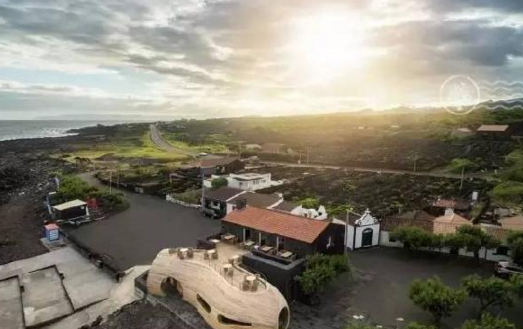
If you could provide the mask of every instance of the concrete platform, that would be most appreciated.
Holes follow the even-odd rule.
[[[74,309],[67,296],[67,294],[62,284],[60,276],[55,266],[29,273],[23,275],[22,283],[24,287],[24,291],[22,294],[22,300],[25,323],[27,327],[41,325],[73,313]]]
[[[19,282],[17,277],[6,279],[7,280],[0,281],[0,324],[2,328],[17,329],[24,329],[24,320],[21,299],[21,295],[19,287]]]
[[[4,290],[9,299],[16,298],[12,290],[15,285],[22,297],[18,303],[24,312],[20,312],[15,308],[0,308],[0,320],[15,321],[21,313],[27,327],[54,321],[107,299],[117,283],[72,248],[66,247],[59,250],[31,258],[14,262],[0,266],[0,279],[8,278],[2,282],[0,293],[0,302],[4,297]],[[24,292],[20,293],[18,286],[18,279],[24,287]]]

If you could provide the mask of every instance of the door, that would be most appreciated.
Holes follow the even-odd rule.
[[[368,228],[362,231],[362,247],[369,247],[373,245],[373,230],[372,228]]]

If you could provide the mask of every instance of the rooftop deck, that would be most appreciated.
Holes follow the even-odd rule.
[[[267,283],[258,275],[249,271],[242,267],[241,262],[241,257],[250,251],[241,248],[237,245],[215,240],[215,249],[210,250],[194,249],[192,258],[188,256],[189,248],[177,248],[173,256],[178,258],[180,253],[184,256],[184,262],[195,262],[203,264],[212,269],[219,274],[232,286],[242,291],[246,291],[259,292],[267,289]],[[251,286],[256,286],[255,290]]]

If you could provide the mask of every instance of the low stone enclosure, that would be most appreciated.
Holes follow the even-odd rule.
[[[481,248],[479,252],[480,258],[485,260],[494,262],[505,261],[511,261],[510,252],[502,252],[500,253],[498,249],[493,249]],[[403,248],[403,242],[395,241],[390,238],[390,232],[386,231],[380,231],[380,241],[379,245],[385,247],[399,248]],[[452,254],[452,250],[447,247],[438,249],[420,248],[420,250],[424,251],[437,252],[445,254]],[[463,248],[458,250],[457,256],[469,257],[472,258],[474,257],[474,253]]]

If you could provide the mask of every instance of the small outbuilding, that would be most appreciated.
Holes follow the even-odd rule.
[[[87,205],[87,203],[81,200],[75,200],[60,204],[52,207],[54,215],[56,220],[60,220],[65,221],[74,220],[82,218],[89,216],[89,211]]]
[[[346,225],[346,229],[345,233],[346,237],[346,247],[352,250],[363,248],[367,248],[379,245],[380,233],[380,221],[376,218],[372,216],[370,210],[367,209],[362,215],[348,211],[350,212],[345,212],[346,220],[334,219],[334,223],[342,225]]]

